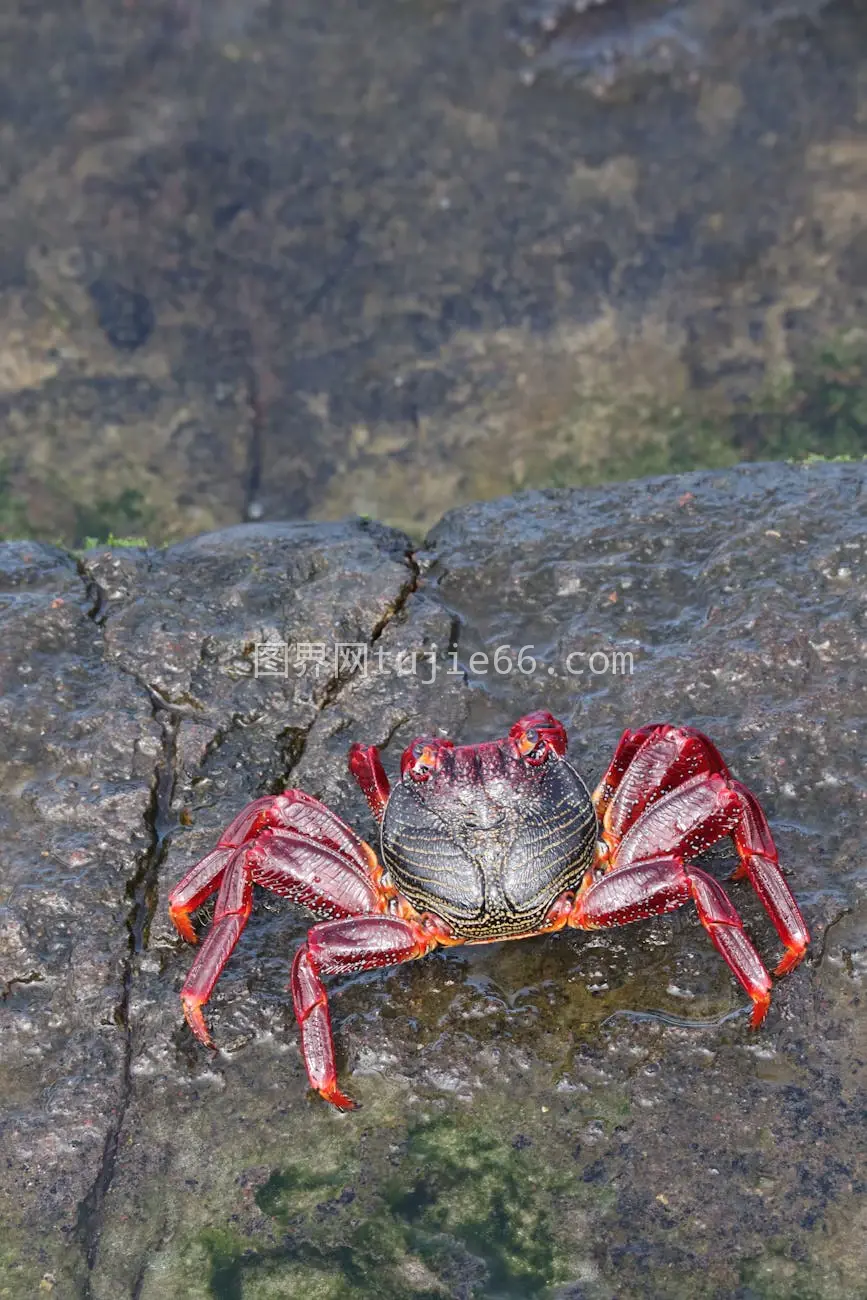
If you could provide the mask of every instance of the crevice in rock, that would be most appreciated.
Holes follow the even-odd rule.
[[[392,725],[376,743],[381,750],[387,748],[398,732],[405,725],[411,721],[413,714],[401,714],[395,720]]]
[[[282,793],[287,787],[289,778],[300,762],[306,746],[309,728],[288,727],[276,737],[280,748],[278,763],[280,772],[269,785],[266,793],[277,795]]]
[[[79,575],[85,588],[85,594],[92,604],[86,611],[87,616],[99,627],[103,628],[107,615],[108,599],[107,594],[99,582],[89,571],[82,557],[77,555],[72,555]]]
[[[189,780],[192,785],[204,775],[207,767],[211,760],[237,731],[255,725],[260,719],[261,715],[255,712],[243,713],[235,711],[223,725],[216,726],[210,738],[204,745],[201,757],[194,770],[190,773]],[[193,711],[188,712],[170,705],[179,721],[187,717],[193,717],[201,720],[201,715]]]
[[[149,833],[149,843],[139,858],[136,869],[126,888],[130,905],[126,921],[128,933],[128,953],[124,961],[121,998],[116,1012],[116,1021],[124,1036],[119,1097],[115,1113],[107,1130],[99,1170],[91,1188],[79,1206],[77,1228],[89,1272],[93,1271],[98,1254],[103,1221],[105,1201],[113,1181],[123,1124],[133,1093],[132,1069],[133,1045],[130,1011],[137,956],[147,947],[149,929],[157,905],[159,868],[167,850],[168,840],[174,825],[171,812],[171,802],[176,779],[176,755],[178,719],[154,707],[154,715],[160,723],[162,732],[162,751],[155,765],[149,803],[144,817]],[[84,1296],[89,1300],[92,1291],[87,1283]]]
[[[3,984],[0,988],[0,1001],[5,1001],[11,994],[15,986],[29,984],[43,981],[45,977],[40,971],[30,971],[18,976],[12,976],[7,980]]]
[[[818,969],[824,964],[829,934],[831,930],[852,913],[853,907],[843,906],[826,924],[817,941],[815,937],[812,946],[812,951],[808,951],[807,962]]]
[[[126,666],[118,656],[112,656],[107,662],[121,674],[130,678],[146,693],[156,716],[159,710],[178,717],[200,717],[200,707],[194,699],[179,703],[169,700],[158,689],[134,671]],[[106,591],[92,574],[81,556],[74,556],[78,572],[91,605],[84,612],[102,631],[108,619],[109,609],[109,598]],[[150,561],[147,569],[151,570]]]
[[[451,617],[447,653],[450,655],[456,654],[458,648],[462,624],[459,614],[453,613]]]
[[[120,1076],[120,1093],[115,1111],[107,1130],[97,1175],[89,1191],[80,1203],[77,1218],[77,1231],[88,1269],[92,1273],[99,1251],[105,1201],[113,1180],[124,1119],[132,1097],[132,1069],[133,1047],[130,1013],[136,958],[147,946],[149,930],[157,904],[159,871],[173,826],[171,803],[176,779],[177,735],[180,722],[179,710],[168,707],[158,692],[117,660],[111,660],[112,666],[147,694],[154,717],[161,729],[161,751],[155,763],[144,820],[148,833],[148,845],[139,856],[134,872],[126,884],[128,949],[122,968],[122,988],[115,1019],[124,1036]],[[76,566],[91,604],[86,614],[102,631],[107,618],[108,596],[80,557],[76,557]],[[88,1300],[92,1289],[87,1281],[84,1296]]]
[[[100,1164],[94,1183],[79,1205],[76,1230],[86,1262],[88,1273],[92,1273],[97,1257],[101,1235],[105,1199],[113,1179],[123,1120],[131,1098],[132,1039],[129,1018],[129,1009],[132,981],[132,963],[128,958],[124,964],[124,976],[121,1000],[116,1013],[117,1021],[124,1034],[123,1054],[121,1070],[121,1091],[115,1113],[106,1132]],[[85,1282],[84,1300],[91,1300],[92,1291],[89,1279]]]
[[[172,799],[177,777],[177,739],[180,719],[174,714],[155,707],[154,715],[162,728],[162,751],[156,766],[151,801],[145,817],[149,831],[150,843],[128,888],[131,905],[128,923],[134,953],[139,953],[147,947],[149,929],[157,903],[159,869],[166,853],[170,836],[176,825],[172,812]]]
[[[260,500],[263,458],[265,422],[264,404],[261,397],[259,379],[255,365],[249,365],[247,369],[246,377],[247,403],[250,413],[243,521],[252,521],[261,517],[262,511]]]
[[[247,462],[243,480],[244,502],[242,522],[256,521],[262,518],[264,511],[262,496],[269,409],[273,404],[275,393],[275,380],[271,372],[271,349],[268,338],[263,337],[262,310],[257,310],[244,293],[249,327],[250,353],[244,369],[244,385],[249,413],[249,430],[247,440]],[[300,308],[300,318],[304,319],[316,311],[341,281],[357,256],[360,246],[361,225],[352,219],[344,233],[342,246],[331,268],[327,270],[320,282]]]
[[[409,548],[404,553],[405,562],[409,572],[408,579],[403,585],[392,605],[374,626],[369,642],[371,645],[377,642],[391,622],[404,611],[411,597],[418,589],[421,571],[413,550]]]
[[[139,1300],[143,1293],[145,1283],[147,1279],[148,1266],[151,1258],[159,1255],[169,1235],[169,1221],[167,1216],[163,1216],[160,1221],[158,1230],[151,1245],[141,1258],[130,1291],[130,1300]]]
[[[338,673],[331,676],[323,685],[316,702],[314,716],[305,727],[286,727],[276,738],[279,749],[276,775],[259,791],[263,795],[280,793],[291,785],[290,777],[302,760],[310,733],[323,714],[335,701],[343,689],[352,679],[352,673],[342,675]],[[368,649],[376,644],[389,626],[404,610],[419,584],[420,570],[412,550],[407,549],[404,556],[409,575],[392,603],[374,625],[367,640]],[[234,713],[224,726],[217,728],[205,747],[201,760],[194,775],[201,775],[209,762],[235,731],[254,724],[257,720],[255,715]],[[163,707],[171,708],[181,719],[186,713],[167,702]],[[190,716],[201,716],[190,709]]]
[[[281,756],[285,761],[281,763],[279,773],[262,793],[279,793],[290,785],[290,777],[302,761],[311,732],[324,713],[336,700],[344,688],[352,679],[352,674],[341,675],[337,673],[326,682],[316,707],[315,715],[306,727],[287,728],[278,739],[288,741],[283,747]],[[395,599],[373,626],[367,641],[368,649],[376,644],[390,625],[406,608],[413,594],[419,589],[420,568],[411,549],[407,549],[404,554],[408,574]]]

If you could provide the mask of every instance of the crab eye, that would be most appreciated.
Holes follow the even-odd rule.
[[[536,727],[528,727],[520,730],[514,741],[517,754],[525,762],[531,765],[540,765],[548,758],[548,746]]]
[[[425,781],[438,769],[438,757],[436,751],[429,745],[423,745],[414,756],[406,771],[410,778],[415,781]]]

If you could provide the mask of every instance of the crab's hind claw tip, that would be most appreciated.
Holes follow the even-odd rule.
[[[215,1045],[205,1022],[201,1008],[203,1003],[195,996],[182,996],[181,1000],[185,1018],[194,1036],[205,1046],[215,1050]]]
[[[798,947],[788,948],[782,959],[774,970],[775,977],[780,977],[790,972],[801,962],[805,955],[807,944],[805,943],[803,947],[799,946]]]
[[[750,1027],[754,1030],[758,1029],[764,1020],[770,1007],[771,997],[770,991],[766,991],[760,995],[755,996],[753,1002],[753,1008],[750,1020]]]
[[[194,945],[198,943],[198,937],[192,925],[189,915],[185,909],[178,907],[169,907],[170,918],[181,937],[187,942]]]
[[[338,1110],[342,1112],[351,1111],[360,1109],[360,1105],[340,1091],[335,1083],[318,1090],[321,1096]]]

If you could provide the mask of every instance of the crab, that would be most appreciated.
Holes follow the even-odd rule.
[[[503,739],[466,746],[440,737],[418,737],[402,754],[399,781],[391,788],[376,746],[353,744],[348,763],[379,825],[380,855],[326,805],[297,788],[246,805],[223,832],[215,849],[191,868],[169,894],[170,916],[181,937],[194,944],[193,912],[217,892],[214,920],[182,987],[181,1002],[190,1030],[203,1045],[214,1047],[202,1012],[251,914],[254,884],[301,905],[318,918],[293,958],[290,985],[310,1086],[340,1111],[357,1106],[339,1087],[324,976],[365,971],[419,958],[438,948],[551,934],[566,927],[587,930],[618,926],[694,904],[710,939],[752,1001],[751,1026],[758,1028],[770,1007],[771,979],[722,885],[694,862],[715,843],[729,836],[740,860],[732,878],[748,877],[786,949],[774,973],[780,977],[800,963],[810,940],[802,915],[781,871],[769,824],[754,794],[732,775],[710,738],[690,727],[656,723],[624,732],[608,769],[592,795],[566,755],[567,735],[563,724],[544,710],[520,718]]]

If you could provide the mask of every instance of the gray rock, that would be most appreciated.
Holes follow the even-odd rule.
[[[4,852],[0,872],[3,1140],[0,1187],[5,1294],[106,1297],[425,1296],[853,1296],[861,1285],[858,1217],[862,1203],[864,1040],[859,1014],[865,971],[863,720],[864,465],[751,468],[634,483],[611,490],[534,493],[452,512],[412,557],[402,535],[365,523],[242,526],[159,552],[91,551],[79,566],[52,547],[2,548]],[[193,953],[175,937],[165,914],[165,893],[246,800],[293,783],[323,799],[370,837],[371,819],[344,766],[351,739],[382,743],[390,770],[411,736],[438,727],[466,741],[497,735],[521,712],[544,704],[567,721],[575,764],[595,781],[624,726],[668,717],[704,728],[764,803],[814,939],[806,964],[777,986],[766,1026],[750,1034],[737,987],[689,912],[619,930],[453,950],[404,967],[333,982],[332,1007],[342,1080],[365,1108],[342,1117],[308,1094],[286,983],[290,957],[309,921],[264,893],[208,1008],[218,1052],[202,1050],[183,1026],[177,995]],[[251,670],[257,641],[332,645],[337,640],[366,647],[366,672],[324,670],[255,677]],[[780,945],[748,885],[730,892],[769,963]]]
[[[42,1273],[56,1277],[61,1294],[76,1294],[84,1284],[85,1245],[78,1233],[80,1208],[97,1199],[113,1165],[123,1092],[128,1083],[129,913],[132,894],[147,871],[154,763],[161,741],[146,695],[102,654],[100,632],[88,614],[90,604],[73,558],[54,548],[15,542],[0,549],[0,615],[3,623],[0,716],[2,735],[2,879],[0,883],[0,1093],[3,1097],[2,1146],[3,1283],[12,1295],[35,1295]]]

